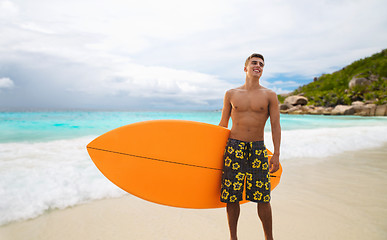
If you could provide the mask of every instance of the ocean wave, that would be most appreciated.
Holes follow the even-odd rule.
[[[281,159],[285,161],[291,158],[292,162],[297,162],[297,159],[301,159],[304,164],[304,158],[312,158],[315,160],[320,158],[324,158],[348,151],[356,151],[383,146],[387,141],[387,126],[380,126],[368,127],[361,126],[357,127],[335,128],[323,128],[282,131],[281,150]],[[270,133],[265,133],[265,142],[268,149],[273,149],[273,146]]]
[[[69,140],[62,140],[38,143],[14,143],[0,144],[0,153],[1,157],[0,164],[0,203],[0,226],[12,221],[33,218],[40,215],[46,211],[52,209],[61,209],[97,199],[110,198],[122,196],[125,192],[106,179],[99,171],[92,162],[88,155],[85,147],[93,138],[87,137]]]
[[[88,155],[85,146],[95,137],[84,137],[75,139],[44,142],[24,143],[26,142],[0,144],[0,213],[0,226],[13,221],[22,220],[36,217],[51,209],[61,209],[97,199],[119,197],[126,194],[103,176],[95,166]],[[281,158],[283,162],[291,162],[295,164],[304,164],[305,161],[297,160],[306,158],[321,159],[347,151],[354,151],[383,146],[387,141],[387,126],[377,126],[373,127],[358,127],[293,130],[282,131]],[[273,149],[270,133],[265,133],[266,144],[269,149]]]

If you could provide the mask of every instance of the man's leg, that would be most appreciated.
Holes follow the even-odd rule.
[[[271,207],[270,203],[258,203],[257,207],[258,209],[258,215],[262,223],[264,232],[265,234],[265,239],[267,240],[271,240],[273,239],[272,230],[272,214]]]
[[[229,228],[230,232],[230,236],[231,240],[236,240],[237,238],[237,225],[240,212],[240,206],[239,202],[235,202],[237,203],[227,203],[227,212]]]

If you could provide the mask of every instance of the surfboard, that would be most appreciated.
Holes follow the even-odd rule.
[[[87,150],[96,167],[101,171],[103,175],[120,188],[135,196],[156,203],[176,207],[201,209],[225,207],[225,204],[220,202],[220,190],[224,150],[230,133],[229,129],[211,124],[182,120],[152,120],[127,125],[110,131],[98,137],[87,145]],[[271,185],[273,189],[278,185],[282,171],[282,166],[278,171],[271,175]],[[270,159],[272,154],[268,150]]]

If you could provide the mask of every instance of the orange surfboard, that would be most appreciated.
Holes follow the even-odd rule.
[[[230,130],[219,126],[197,122],[181,120],[154,120],[131,124],[115,129],[104,134],[95,139],[87,145],[88,153],[99,170],[112,182],[124,190],[136,196],[149,201],[169,206],[200,209],[225,207],[225,204],[220,202],[220,191],[223,162],[222,158]],[[282,166],[278,171],[271,175],[271,183],[272,189],[278,185],[282,171]],[[269,151],[269,160],[272,155]]]

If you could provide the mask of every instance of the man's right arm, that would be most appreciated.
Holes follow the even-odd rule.
[[[219,124],[219,126],[225,127],[226,128],[228,127],[229,119],[231,115],[231,110],[232,108],[230,100],[230,91],[227,91],[224,97],[223,107],[222,112],[221,120]]]

